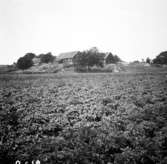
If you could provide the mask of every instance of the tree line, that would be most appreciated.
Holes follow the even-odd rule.
[[[104,67],[105,64],[117,63],[121,61],[121,60],[117,55],[113,55],[111,52],[107,53],[99,52],[97,48],[95,47],[94,47],[89,50],[80,52],[80,51],[73,57],[73,61],[74,67],[76,71],[88,70],[88,71],[94,66],[100,67]],[[22,57],[21,57],[18,59],[16,64],[17,68],[22,69],[27,69],[34,65],[33,60],[35,57],[40,59],[40,63],[52,63],[56,58],[56,56],[53,56],[51,52],[44,54],[36,55],[33,53],[27,53]],[[152,60],[149,58],[146,59],[146,63],[153,64],[167,64],[167,51],[163,51]]]
[[[81,52],[79,52],[74,56],[72,60],[73,60],[74,67],[76,71],[87,70],[89,71],[91,67],[95,66],[100,67],[104,67],[104,64],[116,63],[122,60],[116,55],[114,55],[110,52],[111,53],[107,53],[99,52],[97,48],[95,47],[94,47],[89,50]],[[41,64],[44,63],[52,63],[55,59],[56,61],[56,57],[52,55],[52,53],[48,52],[50,53],[42,54],[38,55],[38,56],[33,53],[27,53],[22,57],[21,57],[18,59],[16,64],[17,68],[22,69],[27,69],[34,65],[33,59],[35,58],[39,58]]]
[[[152,60],[148,57],[146,59],[146,63],[153,64],[157,64],[161,65],[165,64],[166,66],[167,62],[167,51],[163,51]]]

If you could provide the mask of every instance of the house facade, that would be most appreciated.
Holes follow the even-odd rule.
[[[57,60],[58,62],[64,64],[62,65],[68,66],[73,65],[73,60],[74,56],[79,52],[77,51],[71,51],[73,52],[69,52],[61,53],[57,58]]]

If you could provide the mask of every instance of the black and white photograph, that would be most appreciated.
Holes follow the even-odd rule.
[[[167,0],[0,0],[0,164],[167,164]]]

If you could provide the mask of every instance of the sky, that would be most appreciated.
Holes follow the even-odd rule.
[[[111,52],[119,56],[123,61],[131,61],[144,59],[147,57],[154,58],[161,52],[167,50],[167,0],[0,0],[0,64],[11,64],[16,61],[19,57],[23,56],[27,53],[32,52],[38,55],[42,53],[52,52],[52,54],[56,56],[63,52],[88,50],[89,49],[96,46],[101,52]]]

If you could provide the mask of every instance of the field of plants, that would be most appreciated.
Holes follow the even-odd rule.
[[[136,164],[167,164],[167,72],[149,71],[137,73],[102,73],[60,74],[10,75],[0,75],[0,163],[5,164],[14,164],[17,159],[25,164],[25,161],[40,160],[42,164]]]

